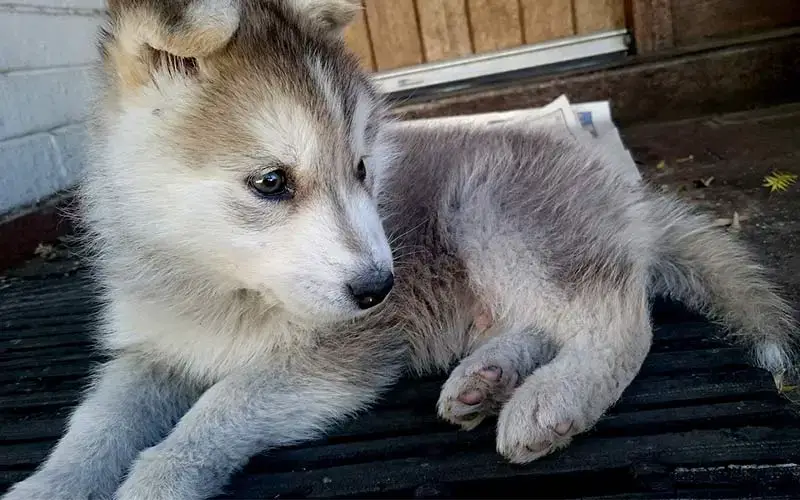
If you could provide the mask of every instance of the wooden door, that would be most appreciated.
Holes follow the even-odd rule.
[[[561,38],[578,34],[587,34],[625,28],[625,0],[363,0],[364,8],[355,23],[346,30],[346,37],[349,45],[359,56],[365,67],[371,70],[384,71],[414,66],[422,63],[451,60],[477,54],[483,54]]]

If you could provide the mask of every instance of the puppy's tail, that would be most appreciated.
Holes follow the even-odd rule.
[[[712,225],[710,218],[689,212],[683,205],[669,200],[661,200],[655,210],[654,227],[660,227],[659,255],[653,267],[653,292],[672,298],[722,324],[729,332],[732,339],[750,352],[756,365],[769,371],[774,375],[796,373],[798,329],[793,309],[779,294],[772,282],[767,277],[765,271],[743,245],[727,232]]]

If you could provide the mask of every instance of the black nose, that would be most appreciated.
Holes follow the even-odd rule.
[[[391,290],[394,284],[394,275],[390,272],[373,273],[369,277],[352,282],[348,286],[349,290],[355,299],[357,304],[360,309],[368,309],[379,304],[384,300]]]

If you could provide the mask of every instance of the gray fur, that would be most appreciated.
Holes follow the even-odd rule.
[[[459,364],[443,387],[437,410],[442,418],[470,429],[488,415],[498,414],[497,451],[513,462],[529,462],[568,444],[572,437],[591,428],[636,376],[652,342],[648,303],[653,293],[671,294],[727,326],[760,366],[777,373],[793,366],[795,324],[790,310],[740,243],[680,202],[624,180],[617,167],[569,138],[512,129],[428,128],[386,123],[381,103],[335,33],[352,6],[343,0],[241,0],[239,16],[230,15],[231,2],[180,0],[155,9],[151,0],[114,1],[111,26],[104,38],[108,86],[96,117],[94,160],[82,190],[98,273],[108,301],[99,339],[115,360],[104,366],[51,455],[33,476],[14,486],[4,500],[195,499],[216,495],[253,454],[320,436],[335,423],[366,408],[405,371],[421,374]],[[344,295],[344,283],[368,267],[393,266],[397,284],[385,302],[363,314]],[[278,161],[299,178],[296,200],[277,203],[257,199],[243,180]],[[165,67],[141,47],[141,34],[130,27],[144,26],[163,39],[161,46],[192,50],[187,37],[205,37],[196,61]],[[357,181],[354,167],[361,156],[368,158],[367,182]],[[181,21],[190,5],[192,22],[170,32],[170,19]]]

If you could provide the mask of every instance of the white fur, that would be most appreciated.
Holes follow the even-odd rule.
[[[232,35],[239,25],[240,13],[237,0],[195,0],[188,5],[184,15],[185,20],[197,29],[211,29],[223,31]]]

